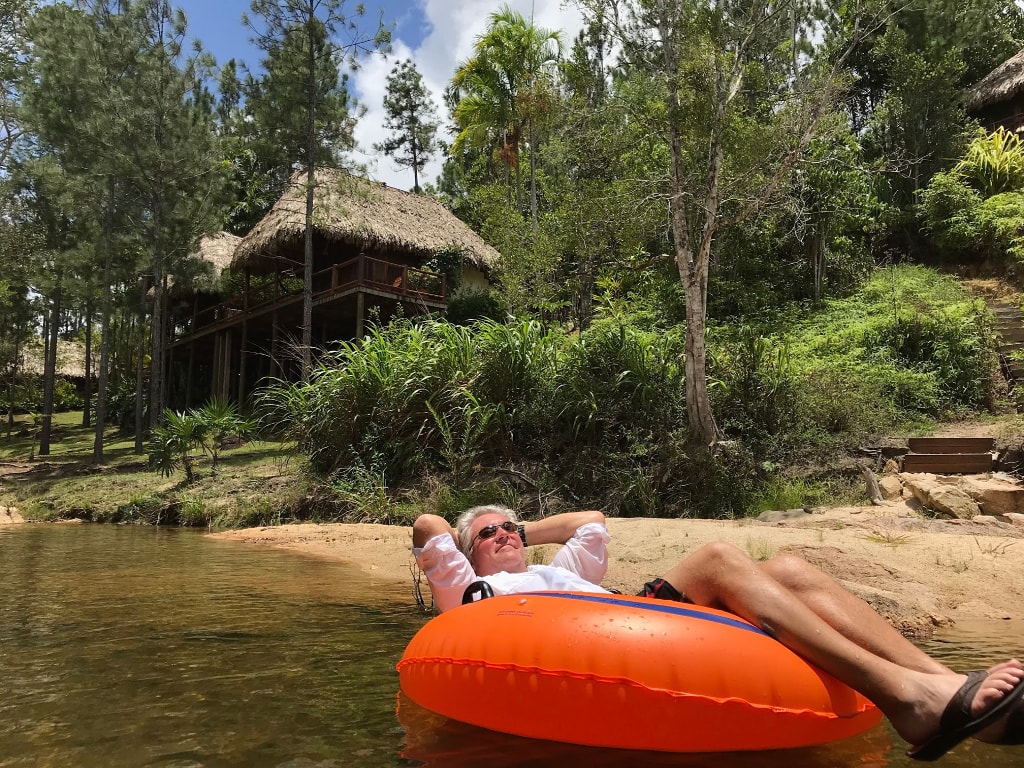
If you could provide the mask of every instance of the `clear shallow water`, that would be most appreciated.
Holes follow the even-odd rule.
[[[402,594],[382,593],[357,570],[341,565],[238,544],[211,541],[192,531],[110,526],[30,526],[0,530],[0,766],[156,766],[175,768],[246,766],[497,766],[715,766],[809,768],[832,766],[909,766],[903,742],[882,726],[863,736],[821,748],[772,753],[682,756],[590,749],[504,736],[439,718],[397,696],[398,682],[394,666],[409,639],[426,619]],[[982,666],[1022,652],[1024,625],[989,622],[961,627],[926,644],[928,651],[961,668]],[[1023,750],[968,744],[942,761],[944,766],[1018,766],[1024,763]]]
[[[395,717],[396,659],[424,618],[414,608],[396,607],[389,595],[375,594],[358,572],[336,564],[209,540],[189,531],[106,526],[26,526],[0,535],[0,766],[223,766],[334,765],[371,766],[401,764],[396,755],[403,736]]]

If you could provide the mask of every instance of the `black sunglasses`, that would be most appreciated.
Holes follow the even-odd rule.
[[[506,521],[500,524],[493,524],[483,527],[475,536],[470,548],[470,550],[477,540],[485,540],[493,537],[497,534],[499,529],[511,534],[519,532],[517,524],[511,521]]]

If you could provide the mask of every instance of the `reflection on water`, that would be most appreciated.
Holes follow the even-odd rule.
[[[340,565],[205,539],[194,532],[105,526],[30,526],[0,534],[0,766],[175,766],[379,765],[405,764],[396,756],[403,736],[394,716],[395,663],[408,639],[423,622],[422,615],[379,594],[356,572]]]
[[[673,755],[592,749],[517,738],[445,720],[399,696],[396,720],[397,659],[425,618],[407,604],[408,595],[383,594],[359,572],[342,565],[205,539],[194,532],[106,526],[32,526],[0,530],[0,768],[31,766],[159,766],[169,768],[248,766],[495,766],[643,766],[823,768],[834,766],[910,766],[903,743],[886,726],[828,747],[780,752],[719,755]],[[956,668],[979,667],[1021,653],[1021,623],[963,624],[924,647]],[[942,762],[951,767],[1021,765],[1022,751],[967,743]]]

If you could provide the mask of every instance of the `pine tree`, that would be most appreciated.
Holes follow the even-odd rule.
[[[64,196],[65,215],[76,224],[79,252],[89,251],[95,269],[80,270],[82,280],[96,279],[104,292],[100,304],[101,343],[96,404],[94,463],[102,462],[107,390],[118,305],[128,286],[136,287],[140,273],[151,275],[153,289],[150,407],[163,403],[163,352],[166,342],[163,287],[176,259],[190,252],[199,236],[210,228],[214,213],[210,200],[216,200],[217,165],[208,113],[197,105],[195,72],[179,63],[183,18],[171,13],[166,0],[97,0],[75,9],[61,3],[41,8],[32,22],[32,56],[22,84],[26,122],[33,134],[33,145],[57,163],[73,189],[82,190],[74,199]],[[129,354],[132,359],[145,359],[137,343]],[[141,316],[139,339],[149,329]],[[82,291],[84,301],[93,302],[91,291]],[[139,436],[143,427],[141,417],[136,426]]]
[[[43,250],[43,239],[34,222],[27,214],[23,200],[15,194],[13,179],[0,179],[0,372],[7,402],[7,434],[9,438],[14,422],[15,390],[19,374],[24,346],[35,334],[37,317],[34,306],[35,293],[31,285],[34,261]]]
[[[394,67],[387,79],[387,91],[383,101],[386,115],[385,127],[393,133],[385,141],[374,145],[375,149],[391,156],[399,166],[412,169],[414,176],[413,192],[420,193],[419,173],[438,148],[436,137],[438,125],[435,105],[423,82],[421,75],[411,60],[405,60]]]
[[[181,42],[185,33],[185,20],[180,11],[172,11],[168,0],[138,0],[127,7],[136,35],[136,76],[126,83],[136,111],[135,138],[126,155],[128,179],[146,210],[140,231],[145,251],[151,255],[147,270],[152,292],[148,423],[136,425],[136,450],[143,452],[143,426],[153,427],[166,402],[166,282],[176,263],[193,251],[199,237],[213,228],[221,213],[216,203],[222,181],[214,140],[212,114],[204,107],[203,94],[197,83],[195,60],[182,60]]]
[[[357,22],[366,13],[362,4],[356,5],[351,14],[346,13],[344,0],[252,0],[251,11],[263,19],[266,28],[258,32],[254,42],[269,55],[263,64],[267,70],[261,103],[253,107],[256,112],[263,109],[262,124],[271,130],[266,137],[288,152],[287,163],[298,163],[305,173],[306,187],[303,311],[301,348],[303,381],[308,380],[312,367],[313,208],[316,166],[334,153],[341,138],[351,138],[352,119],[340,119],[348,114],[347,92],[338,74],[343,61],[354,67],[358,56],[387,45],[390,40],[390,32],[380,22],[374,34],[364,33]],[[256,29],[246,15],[242,21]]]
[[[7,164],[15,144],[21,136],[22,130],[17,115],[18,94],[17,81],[26,46],[25,23],[34,5],[33,0],[0,0],[0,174],[7,170]]]

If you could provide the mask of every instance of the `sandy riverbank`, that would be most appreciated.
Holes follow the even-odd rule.
[[[801,519],[780,522],[638,519],[610,519],[611,561],[605,586],[632,592],[644,581],[665,571],[684,554],[711,540],[730,541],[758,557],[792,552],[808,559],[864,598],[905,633],[921,635],[961,619],[1024,619],[1024,527],[1003,523],[927,520],[904,504],[882,507],[847,507],[828,509]],[[363,524],[301,524],[214,533],[213,538],[292,550],[305,555],[344,561],[358,566],[385,585],[412,584],[411,528]]]

